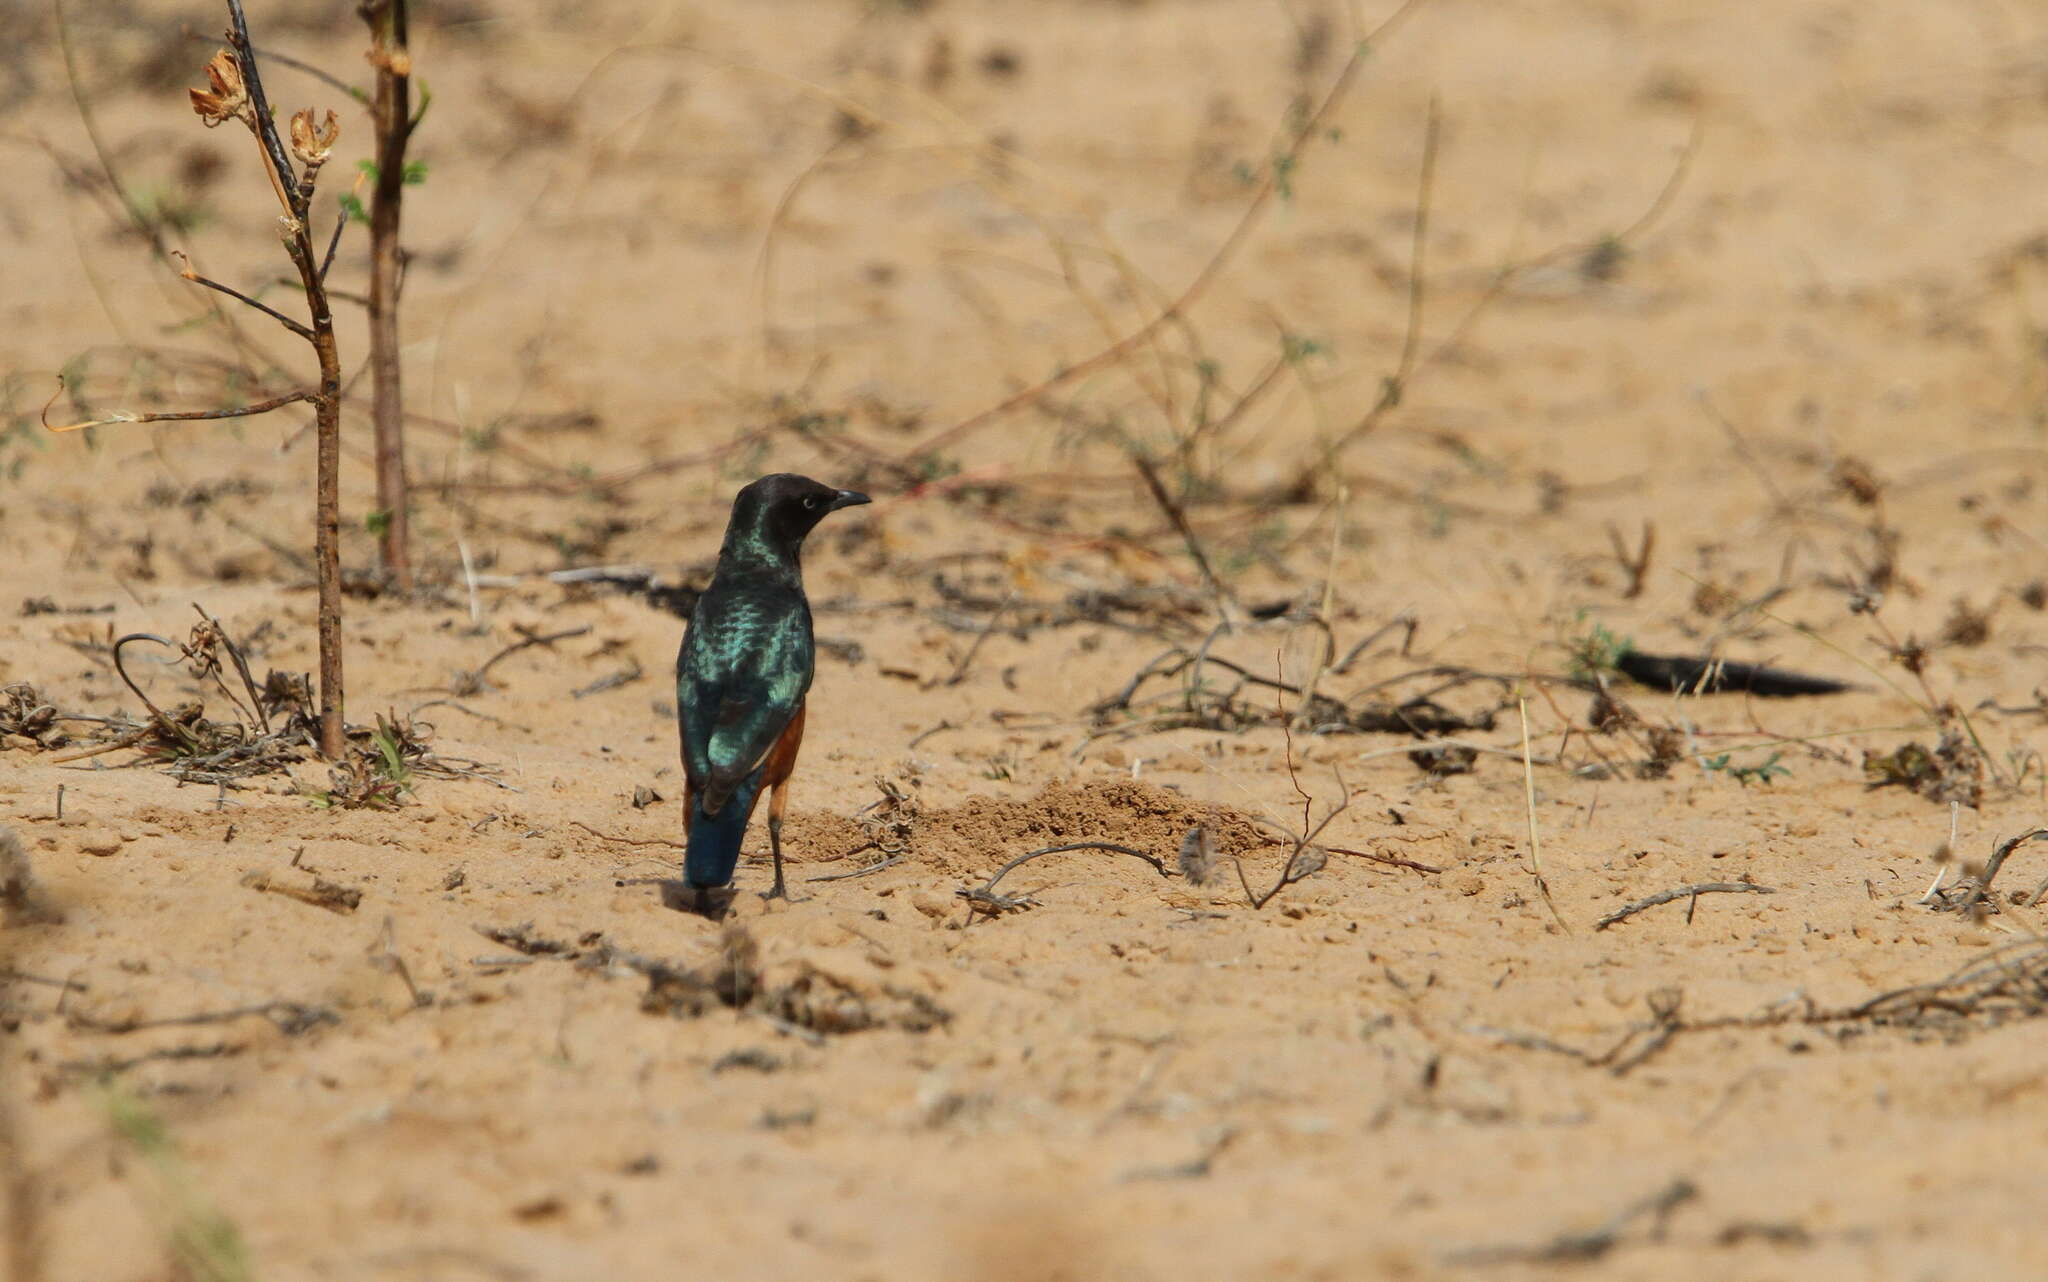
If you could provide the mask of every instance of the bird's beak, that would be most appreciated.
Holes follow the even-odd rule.
[[[835,511],[854,506],[868,504],[872,501],[868,495],[850,490],[841,490],[828,507],[827,511]]]

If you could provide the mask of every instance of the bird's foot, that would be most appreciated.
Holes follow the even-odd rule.
[[[761,892],[761,897],[765,902],[780,899],[787,903],[797,903],[805,901],[790,894],[785,879],[778,874],[771,889],[765,892]]]

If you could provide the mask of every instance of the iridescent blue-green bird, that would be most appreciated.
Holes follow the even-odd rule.
[[[764,787],[771,792],[768,828],[774,860],[774,886],[768,897],[787,897],[779,838],[788,784],[803,734],[806,698],[816,666],[812,615],[801,583],[800,549],[805,537],[829,512],[870,502],[866,494],[836,489],[797,474],[781,473],[762,477],[741,489],[735,499],[713,579],[694,607],[677,660],[677,703],[685,778],[686,880],[699,896],[732,880],[751,813]]]

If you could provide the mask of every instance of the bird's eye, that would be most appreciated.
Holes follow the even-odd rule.
[[[803,500],[803,505],[808,511],[816,508],[818,501],[815,496],[807,497]]]

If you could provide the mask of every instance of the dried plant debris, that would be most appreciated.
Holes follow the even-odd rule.
[[[1635,776],[1644,780],[1668,778],[1672,767],[1687,757],[1687,736],[1684,730],[1670,723],[1658,724],[1646,719],[1608,686],[1605,680],[1596,678],[1598,683],[1586,722],[1594,732],[1604,736],[1623,736],[1634,742],[1644,755],[1631,765]],[[1599,763],[1581,770],[1582,777],[1605,778],[1614,775],[1610,764],[1603,755]]]
[[[304,675],[270,672],[262,686],[255,682],[242,652],[219,623],[202,609],[199,622],[183,643],[143,632],[115,639],[106,650],[118,674],[148,712],[143,720],[124,714],[105,717],[63,713],[26,683],[0,690],[0,746],[20,746],[25,739],[44,749],[70,749],[56,759],[60,764],[130,749],[139,755],[130,764],[161,764],[175,777],[189,781],[214,783],[282,770],[303,758],[315,735],[310,682]],[[127,671],[125,649],[144,642],[176,650],[193,681],[214,687],[235,711],[235,720],[208,719],[205,704],[194,698],[166,710],[150,699]],[[59,724],[86,728],[74,733]]]
[[[1863,766],[1867,787],[1874,789],[1893,785],[1904,787],[1938,803],[1959,803],[1974,808],[1981,804],[1986,773],[1985,759],[1964,731],[1951,727],[1943,731],[1933,751],[1916,741],[1910,741],[1888,753],[1864,753]]]
[[[313,755],[319,731],[312,685],[308,675],[270,670],[259,685],[243,651],[218,620],[196,605],[201,620],[183,642],[141,632],[114,639],[106,651],[119,677],[142,704],[147,716],[65,714],[27,682],[0,687],[0,748],[66,749],[53,760],[62,764],[129,750],[135,754],[126,765],[158,765],[179,780],[230,787],[249,777],[285,772]],[[391,809],[401,804],[419,777],[491,779],[492,771],[480,763],[439,757],[430,751],[428,726],[394,714],[378,717],[373,727],[348,727],[345,757],[330,768],[330,787],[307,793],[317,804],[349,808]],[[208,717],[206,704],[194,698],[165,709],[151,698],[129,673],[126,649],[144,643],[175,650],[191,681],[210,688],[233,710],[230,720]]]
[[[1546,1242],[1531,1246],[1494,1246],[1464,1249],[1450,1254],[1448,1263],[1471,1266],[1486,1266],[1518,1262],[1558,1265],[1589,1263],[1598,1260],[1629,1241],[1629,1232],[1638,1221],[1650,1221],[1641,1241],[1658,1242],[1665,1239],[1668,1220],[1674,1211],[1699,1197],[1699,1191],[1691,1181],[1680,1177],[1653,1193],[1626,1206],[1592,1231],[1566,1231]]]
[[[2048,1013],[2048,944],[2030,938],[1986,953],[1940,980],[1882,993],[1848,1010],[1815,1012],[1799,1022],[1814,1023],[1865,1023],[1948,1039]]]
[[[1929,904],[1937,911],[1953,911],[1969,916],[1999,912],[1999,903],[1990,893],[1991,885],[2009,857],[2022,845],[2048,839],[2048,829],[2033,828],[1998,842],[1983,864],[1965,863],[1961,870],[1962,876],[1956,885],[1946,888],[1937,887],[1920,901]],[[2030,892],[2014,892],[2010,901],[2017,906],[2036,904],[2048,890],[2048,880]],[[1945,842],[1941,850],[1944,857],[1951,853]]]
[[[1378,682],[1348,702],[1257,672],[1228,658],[1210,653],[1206,642],[1193,650],[1176,646],[1153,658],[1116,693],[1099,700],[1089,709],[1099,727],[1120,727],[1133,718],[1146,732],[1182,728],[1235,731],[1263,726],[1302,725],[1317,733],[1345,732],[1405,734],[1417,738],[1493,729],[1497,714],[1509,705],[1504,692],[1515,684],[1512,678],[1449,665],[1434,665]],[[1470,684],[1491,684],[1501,692],[1492,704],[1461,713],[1437,702],[1435,696]],[[1423,693],[1398,701],[1377,696],[1379,691],[1419,679],[1436,683]],[[1148,684],[1174,680],[1175,690],[1140,697]],[[1270,700],[1281,695],[1295,700],[1293,706],[1283,708]],[[1338,663],[1330,671],[1341,672],[1347,663]]]
[[[913,791],[917,782],[913,777],[908,788],[892,779],[877,775],[874,781],[882,797],[862,809],[857,820],[869,845],[889,856],[899,855],[904,852],[922,815],[922,802]]]
[[[0,751],[15,748],[33,750],[55,750],[73,743],[72,737],[60,722],[64,721],[55,705],[39,693],[33,685],[23,682],[0,687]]]
[[[360,888],[340,884],[315,875],[310,885],[304,886],[276,880],[262,872],[252,872],[242,877],[241,884],[252,890],[280,895],[342,915],[350,915],[360,904],[363,893]]]
[[[1939,634],[1938,644],[1971,649],[1985,644],[1991,634],[1991,624],[1997,603],[1996,598],[1989,607],[1982,609],[1975,608],[1965,599],[1958,597],[1953,601],[1951,613]]]
[[[1596,1053],[1539,1035],[1478,1026],[1466,1030],[1506,1046],[1561,1055],[1621,1077],[1650,1060],[1682,1035],[1700,1032],[1806,1027],[1826,1032],[1840,1042],[1875,1029],[1895,1030],[1914,1040],[1938,1039],[1951,1042],[2010,1023],[2048,1015],[2048,942],[2031,937],[1984,952],[1962,967],[1937,980],[1879,993],[1855,1005],[1822,1008],[1800,992],[1750,1014],[1688,1018],[1682,1013],[1683,991],[1660,988],[1645,997],[1650,1017],[1632,1024],[1608,1049]]]
[[[823,953],[764,963],[758,943],[743,924],[728,921],[721,933],[717,953],[704,964],[694,965],[645,957],[608,942],[600,932],[584,932],[573,944],[536,935],[530,923],[509,927],[476,927],[487,938],[525,954],[571,962],[580,969],[605,974],[622,972],[642,975],[648,981],[640,1006],[646,1013],[693,1019],[726,1008],[762,1018],[780,1029],[809,1039],[882,1027],[920,1033],[944,1026],[952,1016],[929,995],[895,981],[879,968],[858,957]]]
[[[495,769],[478,762],[443,757],[431,752],[428,730],[422,723],[395,714],[379,715],[373,728],[350,727],[347,737],[347,756],[330,767],[330,787],[306,794],[317,805],[348,809],[394,810],[405,803],[420,778],[472,778],[494,783]]]
[[[934,618],[961,631],[977,631],[989,626],[988,621],[949,617],[949,611],[1000,617],[1004,626],[1017,633],[1085,624],[1103,625],[1146,635],[1189,634],[1210,606],[1204,595],[1172,584],[1096,586],[1079,587],[1057,601],[1031,600],[1008,590],[986,591],[935,573],[929,585],[947,608],[934,612]]]

